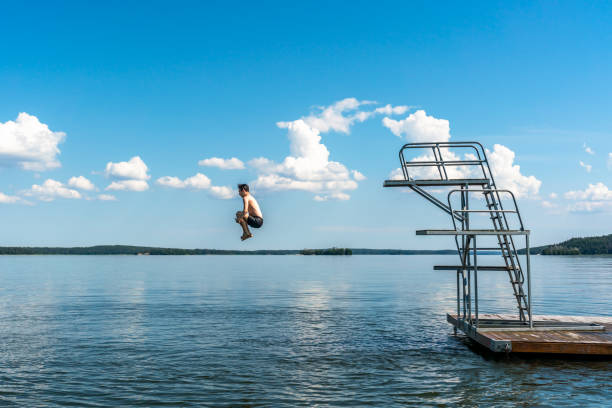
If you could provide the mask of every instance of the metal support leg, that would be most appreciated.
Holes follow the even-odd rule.
[[[472,293],[471,284],[471,271],[472,270],[468,269],[467,274],[467,298],[468,320],[470,324],[474,321],[472,321],[472,307],[471,309],[472,304],[471,293]]]
[[[462,291],[463,309],[463,320],[465,321],[467,315],[467,311],[466,296],[467,298],[466,289],[466,280],[465,273],[462,269],[461,274]]]
[[[474,267],[473,265],[474,271],[474,285],[475,317],[475,325],[477,329],[478,327],[479,314],[478,307],[478,283],[477,278],[478,274],[477,261],[477,247],[476,236],[473,236],[473,247]]]
[[[525,235],[526,239],[526,252],[527,274],[528,298],[528,305],[529,327],[533,328],[532,310],[531,306],[532,304],[531,299],[532,301],[531,288],[531,279],[530,256],[530,252],[529,235]]]
[[[456,276],[457,286],[457,321],[459,321],[460,315],[460,271],[458,268]],[[454,329],[454,333],[456,336],[457,332],[457,327],[455,324]]]

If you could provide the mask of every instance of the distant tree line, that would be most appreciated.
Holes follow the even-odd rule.
[[[157,247],[114,245],[98,245],[100,246],[82,247],[0,247],[0,255],[244,255],[285,255],[298,254],[299,250],[259,250],[247,251],[233,250],[199,249],[163,248]]]
[[[557,244],[530,248],[530,254],[555,255],[597,255],[612,254],[612,234],[602,236],[579,238],[573,238]],[[525,249],[519,251],[519,253],[525,253]]]
[[[247,251],[241,250],[195,249],[167,248],[140,246],[114,245],[101,245],[86,247],[0,247],[0,255],[416,255],[439,254],[456,254],[456,250],[412,250],[390,249],[375,249],[359,248],[355,249],[345,248],[312,249],[292,250],[255,250]]]
[[[541,252],[542,255],[580,255],[580,251],[578,248],[574,247],[570,248],[562,246],[554,245],[544,248]]]

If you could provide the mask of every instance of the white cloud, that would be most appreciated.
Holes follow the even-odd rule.
[[[21,197],[15,196],[10,196],[0,192],[0,203],[3,204],[11,204],[18,203],[23,201]]]
[[[403,180],[404,178],[404,176],[401,168],[396,168],[389,173],[388,179],[391,180]]]
[[[590,147],[586,145],[586,142],[585,144],[584,142],[583,147],[586,153],[593,155],[596,153],[590,148]]]
[[[564,194],[565,198],[575,200],[587,200],[599,201],[612,200],[612,191],[608,189],[606,185],[601,182],[594,184],[589,184],[585,190],[569,191]]]
[[[412,142],[429,142],[433,141],[444,142],[450,140],[450,130],[449,121],[444,119],[439,119],[432,116],[428,116],[424,110],[418,110],[404,119],[396,120],[386,117],[382,121],[383,125],[391,130],[392,133],[399,137],[404,136],[408,140]]]
[[[388,115],[398,114],[403,114],[411,107],[407,106],[397,106],[393,107],[392,105],[388,104],[387,105],[375,109],[374,112],[375,113],[383,114]]]
[[[208,189],[211,185],[211,181],[206,175],[199,173],[188,178],[184,180],[184,183],[187,188],[198,189]]]
[[[550,202],[546,200],[542,200],[541,203],[542,207],[547,208],[552,208],[556,207],[556,204]]]
[[[60,167],[61,165],[57,157],[60,153],[58,146],[65,138],[65,133],[52,131],[35,116],[23,112],[18,115],[16,121],[8,121],[4,123],[0,123],[0,163],[7,165],[17,165],[25,170],[42,171]]]
[[[357,114],[349,115],[343,114],[346,112],[354,111],[362,105],[371,104],[369,101],[359,101],[355,98],[346,98],[326,107],[320,107],[321,112],[317,114],[313,114],[302,118],[303,122],[312,128],[324,133],[331,130],[343,133],[349,133],[350,126],[356,121],[362,121],[368,118],[366,116]],[[288,123],[286,122],[279,122],[279,128],[281,123]]]
[[[487,149],[487,155],[490,163],[491,169],[494,175],[497,188],[510,190],[515,194],[517,198],[522,197],[528,197],[531,195],[537,195],[541,186],[541,181],[534,176],[525,176],[521,174],[519,165],[514,164],[515,153],[511,150],[503,145],[495,144],[492,152]]]
[[[592,212],[600,210],[612,208],[612,191],[606,185],[601,182],[594,184],[589,184],[585,190],[581,190],[569,191],[564,194],[564,198],[578,201],[568,207],[569,211],[576,212]]]
[[[231,199],[237,196],[237,191],[227,186],[211,186],[209,190],[210,195],[214,197],[214,198],[223,199]]]
[[[147,180],[151,177],[147,173],[149,168],[139,156],[134,156],[128,161],[113,163],[115,162],[108,162],[105,171],[106,175],[109,176],[124,179],[143,180]]]
[[[148,168],[144,161],[138,156],[134,156],[130,160],[121,162],[108,162],[105,169],[105,174],[109,177],[120,179],[111,182],[111,184],[107,186],[105,190],[142,192],[148,190],[149,186],[146,180],[150,178],[148,174]]]
[[[574,204],[568,205],[568,210],[571,212],[594,212],[602,210],[608,204],[603,202],[580,201]]]
[[[157,184],[168,187],[173,188],[185,188],[185,184],[182,180],[177,177],[171,176],[163,176],[165,177],[158,178],[156,182]]]
[[[208,189],[211,185],[211,181],[206,175],[199,173],[186,179],[182,180],[177,177],[167,176],[159,178],[156,182],[161,185],[172,188],[183,189],[188,188],[198,190]]]
[[[215,186],[211,185],[211,180],[206,175],[199,173],[195,175],[187,178],[184,181],[177,177],[167,176],[157,179],[157,184],[168,187],[178,189],[207,190],[212,197],[220,199],[229,199],[233,198],[237,195],[237,191],[227,186]]]
[[[338,180],[322,181],[300,180],[292,179],[294,178],[280,176],[276,174],[260,175],[255,183],[256,187],[262,189],[272,191],[277,191],[300,190],[312,192],[318,192],[336,190],[353,190],[357,188],[357,183],[352,180]]]
[[[580,166],[584,168],[587,172],[591,172],[592,168],[592,165],[587,164],[583,163],[585,162],[579,161]]]
[[[245,169],[244,163],[240,160],[234,157],[227,159],[213,157],[206,159],[201,160],[197,163],[201,166],[217,167],[221,169],[228,170]]]
[[[351,173],[353,176],[354,180],[358,181],[362,181],[366,179],[366,177],[360,172],[356,170],[352,170]]]
[[[341,201],[345,201],[350,199],[350,195],[343,193],[339,192],[341,193],[335,193],[327,195],[315,195],[313,200],[321,202],[333,200]]]
[[[377,108],[372,111],[363,111],[357,112],[354,116],[354,120],[362,122],[368,119],[377,114],[392,115],[404,114],[411,107],[402,105],[400,106],[393,106],[389,104],[384,106]]]
[[[24,192],[24,195],[29,196],[33,196],[42,201],[52,201],[56,198],[61,198],[78,199],[82,198],[81,194],[76,190],[68,188],[61,182],[51,179],[47,179],[42,185],[33,184],[31,189]]]
[[[129,180],[123,180],[113,181],[110,185],[106,187],[106,190],[125,191],[133,191],[140,192],[148,190],[149,186],[147,182],[144,180],[127,179]]]
[[[105,201],[115,201],[117,200],[115,196],[108,194],[100,194],[96,197],[100,200]]]
[[[495,144],[492,152],[487,149],[486,153],[498,188],[511,190],[518,197],[537,195],[542,182],[533,176],[525,176],[521,174],[519,165],[514,164],[515,153],[504,145]],[[427,115],[425,111],[419,110],[401,120],[395,120],[387,118],[383,118],[383,125],[391,130],[398,137],[403,137],[412,142],[445,142],[450,140],[450,128],[448,120],[440,119]],[[457,179],[475,177],[483,177],[475,166],[447,166],[446,171],[448,178]],[[440,179],[438,167],[429,166],[427,167],[414,167],[409,170],[409,176],[416,179]],[[454,161],[465,160],[477,160],[476,156],[472,153],[464,154],[462,158],[456,151],[449,148],[440,148],[444,160]],[[406,159],[412,162],[427,161],[434,161],[435,157],[430,151],[420,156]],[[389,179],[396,180],[405,179],[401,169],[397,168],[389,174]]]
[[[76,177],[71,177],[68,182],[68,185],[76,188],[82,190],[90,191],[95,190],[95,187],[93,183],[89,180],[83,176],[80,176]]]
[[[363,180],[366,176],[355,170],[349,171],[343,163],[329,160],[330,152],[322,142],[322,134],[330,131],[334,131],[348,134],[352,125],[357,122],[361,122],[376,114],[395,114],[407,112],[408,107],[387,105],[370,111],[358,111],[361,106],[374,103],[369,101],[359,101],[354,98],[346,98],[327,107],[320,107],[320,112],[295,120],[276,123],[279,128],[287,129],[287,134],[290,144],[290,154],[280,164],[269,159],[262,157],[249,161],[249,165],[258,171],[258,177],[253,184],[256,188],[275,191],[288,190],[301,190],[316,193],[318,201],[325,197],[336,199],[349,199],[345,191],[357,188],[357,181]]]
[[[558,194],[553,192],[549,194],[549,196],[551,199],[555,199],[558,198]]]

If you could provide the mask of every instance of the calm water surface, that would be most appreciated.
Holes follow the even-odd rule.
[[[463,336],[453,336],[444,314],[455,307],[455,273],[431,271],[432,264],[454,264],[457,256],[364,256],[342,257],[255,256],[133,257],[125,256],[0,256],[0,406],[361,406],[603,406],[612,402],[612,361],[497,357],[477,352]],[[534,311],[541,314],[612,315],[612,257],[538,257],[533,257]],[[505,312],[515,307],[507,277],[496,271],[479,275],[482,311]]]

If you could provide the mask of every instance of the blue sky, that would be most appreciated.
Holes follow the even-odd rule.
[[[412,194],[382,189],[382,183],[398,165],[396,153],[403,143],[425,137],[481,141],[498,158],[501,186],[521,189],[520,205],[535,244],[612,232],[612,49],[612,6],[603,2],[473,2],[469,3],[393,2],[311,2],[289,6],[283,2],[232,4],[193,2],[108,2],[94,6],[79,2],[4,4],[0,51],[0,218],[3,228],[0,245],[50,245],[137,244],[158,246],[261,249],[340,246],[390,248],[451,248],[451,241],[414,237],[415,228],[448,226],[448,217]],[[250,182],[264,212],[265,226],[249,242],[239,242],[240,229],[231,219],[241,203],[226,190],[240,182]],[[239,159],[243,169],[226,169],[198,164],[208,158]]]

